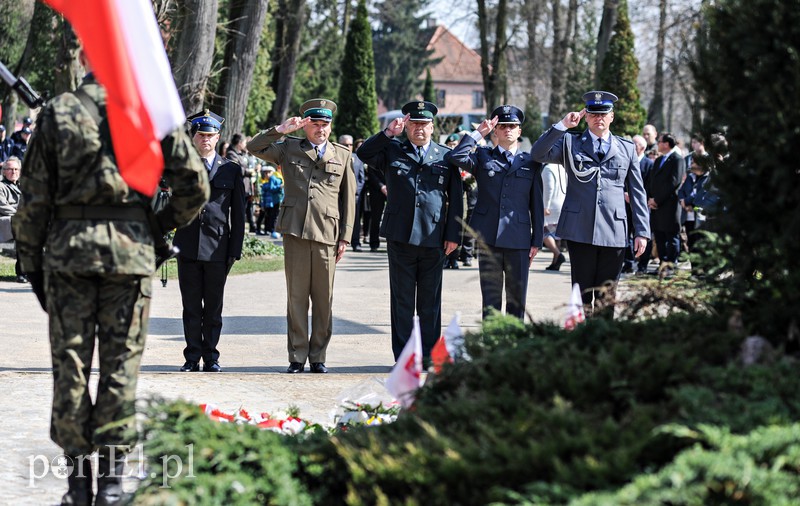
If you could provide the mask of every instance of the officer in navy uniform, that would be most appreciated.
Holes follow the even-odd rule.
[[[519,141],[524,115],[523,111],[513,105],[502,105],[493,111],[490,119],[485,119],[473,133],[464,136],[459,145],[446,155],[446,159],[476,177],[478,190],[477,203],[469,224],[479,235],[479,266],[484,318],[491,308],[501,311],[504,282],[506,297],[506,313],[520,318],[524,318],[529,268],[543,241],[544,220],[543,189],[541,173],[543,165],[533,160],[530,154],[519,151]],[[499,145],[495,147],[476,147],[478,141],[488,134],[495,129]]]
[[[434,128],[433,120],[439,109],[428,101],[414,101],[401,108],[405,116],[392,121],[386,129],[368,138],[357,151],[359,158],[373,170],[379,171],[385,180],[387,191],[387,203],[380,234],[386,238],[389,264],[392,334],[392,348],[396,360],[412,333],[414,311],[419,316],[424,358],[429,358],[431,350],[441,332],[441,307],[442,267],[445,256],[457,248],[460,235],[460,225],[458,221],[463,211],[463,190],[459,170],[444,159],[449,149],[431,140]],[[407,140],[401,142],[395,138],[405,130]]]
[[[209,372],[220,372],[218,344],[221,332],[224,289],[227,276],[234,261],[241,258],[245,224],[245,192],[240,165],[216,154],[216,146],[224,119],[208,110],[190,116],[192,140],[209,173],[211,191],[209,201],[200,212],[199,217],[186,226],[176,231],[173,244],[181,250],[177,258],[179,283],[183,307],[183,322],[186,345],[184,352],[185,364],[179,369],[183,372],[199,371],[199,361],[203,359],[203,370]]]
[[[628,236],[624,191],[628,191],[634,226],[634,248],[636,258],[643,253],[650,234],[647,199],[633,143],[611,134],[609,129],[614,118],[613,105],[618,99],[614,94],[603,91],[591,91],[584,95],[585,108],[579,112],[570,112],[559,122],[545,132],[534,144],[531,151],[533,158],[542,163],[558,163],[565,166],[568,177],[566,194],[556,234],[567,241],[571,263],[572,282],[579,284],[585,304],[590,310],[593,299],[602,315],[612,318],[615,289],[622,268]],[[567,129],[576,127],[585,116],[589,128],[581,134],[573,135],[566,133]],[[612,282],[606,291],[597,289],[608,281]]]

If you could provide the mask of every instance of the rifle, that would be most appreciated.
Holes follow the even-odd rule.
[[[12,74],[4,64],[0,60],[0,78],[14,91],[15,91],[26,105],[31,108],[38,108],[44,105],[45,101],[40,95],[36,93],[28,82],[22,77],[17,78]]]

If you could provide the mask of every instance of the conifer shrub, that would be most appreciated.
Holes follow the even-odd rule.
[[[227,504],[247,504],[241,497],[221,490],[240,483],[257,502],[266,504],[385,505],[567,504],[589,493],[614,495],[649,474],[687,464],[676,459],[703,443],[686,436],[712,424],[741,435],[765,425],[789,425],[800,416],[800,405],[795,394],[800,388],[800,376],[792,373],[797,364],[778,355],[774,363],[742,367],[738,359],[742,336],[729,330],[725,316],[688,314],[643,322],[591,320],[569,333],[549,324],[522,325],[518,320],[502,316],[488,320],[481,331],[467,337],[467,350],[472,359],[448,365],[419,391],[415,405],[391,424],[289,438],[208,420],[195,409],[192,415],[169,406],[145,425],[145,449],[151,460],[191,441],[195,444],[195,477],[165,492],[152,482],[141,492],[142,497],[174,495],[188,502],[204,502],[200,491],[216,493]],[[711,453],[702,457],[709,470],[724,455]],[[664,430],[678,423],[683,430]],[[654,490],[667,482],[649,484]]]

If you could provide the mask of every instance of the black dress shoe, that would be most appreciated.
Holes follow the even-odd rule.
[[[363,250],[361,246],[359,245],[354,245],[352,248],[354,252],[362,252]]]
[[[178,370],[181,372],[197,372],[200,370],[198,362],[190,361],[186,361],[184,365]]]
[[[465,258],[463,262],[463,265],[466,267],[471,267],[472,265],[472,259],[470,258]]]
[[[378,252],[378,248],[376,247],[371,247],[370,250],[370,252],[374,253]]]
[[[311,365],[310,369],[312,373],[328,373],[328,370],[324,363],[318,362],[317,363],[313,363],[309,364]]]
[[[213,361],[209,363],[204,362],[203,369],[204,372],[220,372],[222,371],[221,367],[217,361]]]
[[[561,266],[565,261],[565,259],[564,255],[560,253],[556,260],[547,267],[546,266],[545,270],[552,271],[559,271]]]
[[[303,372],[304,368],[304,364],[296,362],[291,362],[289,367],[288,367],[286,372],[291,374]]]
[[[29,283],[29,281],[26,275],[22,274],[24,275],[18,275],[16,278],[16,282],[21,283]]]

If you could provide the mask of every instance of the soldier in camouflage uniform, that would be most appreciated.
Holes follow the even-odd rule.
[[[24,170],[28,176],[14,224],[20,261],[49,316],[50,335],[54,380],[51,437],[75,463],[63,504],[92,504],[91,452],[99,451],[97,505],[113,504],[122,500],[121,475],[124,467],[125,447],[136,443],[134,423],[137,376],[146,335],[151,292],[151,277],[155,269],[153,235],[185,224],[195,218],[209,196],[208,176],[186,133],[181,128],[164,138],[161,144],[165,160],[164,177],[173,191],[168,205],[155,216],[161,230],[153,231],[147,221],[146,206],[150,203],[125,183],[117,167],[105,118],[106,92],[89,73],[75,93],[63,93],[46,105],[37,119],[37,127],[24,161]],[[95,338],[98,342],[100,375],[96,400],[93,405],[88,386]]]

